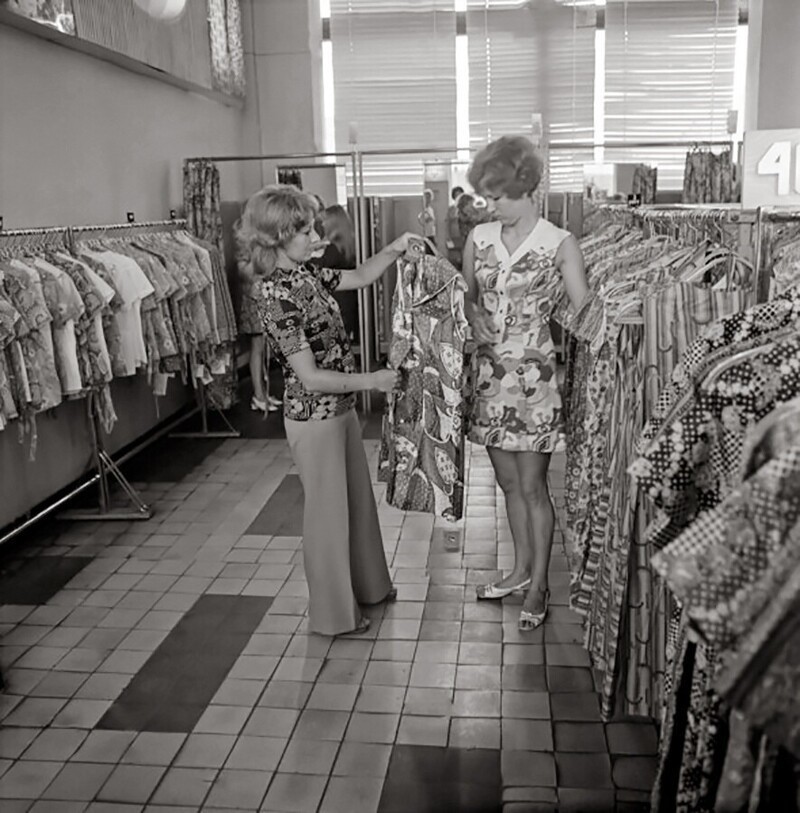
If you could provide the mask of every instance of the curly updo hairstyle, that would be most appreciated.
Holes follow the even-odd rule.
[[[278,249],[289,243],[297,233],[314,222],[318,209],[318,204],[312,196],[292,185],[277,184],[264,187],[248,200],[236,230],[237,249],[250,258],[253,273],[264,276],[271,274],[275,267]]]
[[[503,136],[487,145],[476,155],[468,174],[468,181],[479,194],[505,195],[513,200],[533,193],[541,182],[544,168],[542,160],[530,140],[522,136]]]

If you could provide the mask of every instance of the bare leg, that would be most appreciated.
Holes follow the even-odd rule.
[[[497,482],[504,494],[506,509],[515,550],[515,562],[513,570],[496,585],[501,588],[507,588],[519,584],[530,575],[532,560],[532,547],[530,537],[529,515],[519,470],[515,460],[520,454],[490,447],[486,448],[495,471]]]
[[[537,452],[523,452],[516,455],[516,464],[523,493],[531,532],[533,565],[531,573],[531,585],[524,603],[524,609],[534,614],[544,611],[545,593],[548,587],[548,570],[553,540],[555,514],[547,484],[547,473],[551,455]]]
[[[252,335],[250,348],[249,363],[254,397],[261,402],[265,402],[265,397],[264,374],[263,370],[264,364],[264,353],[265,339],[263,335]]]

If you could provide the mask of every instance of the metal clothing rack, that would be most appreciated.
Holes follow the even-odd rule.
[[[141,444],[115,462],[103,445],[99,410],[97,402],[98,393],[92,389],[87,395],[86,401],[94,474],[51,505],[47,506],[0,537],[0,545],[4,544],[44,517],[50,514],[96,482],[99,486],[99,506],[94,509],[69,509],[58,514],[59,519],[76,520],[146,520],[152,516],[152,510],[141,498],[119,468],[119,464],[140,451],[147,443]],[[186,228],[186,221],[172,217],[168,220],[136,222],[130,212],[128,222],[115,224],[4,230],[0,229],[0,256],[22,250],[39,249],[55,244],[73,250],[81,240],[173,231]],[[113,478],[123,490],[132,505],[132,509],[116,509],[112,507],[109,478]],[[200,409],[199,405],[147,442],[159,437]],[[205,414],[203,426],[207,426]]]
[[[167,220],[137,222],[133,218],[126,223],[114,224],[103,226],[90,226],[72,227],[69,231],[73,246],[78,239],[93,239],[101,237],[116,237],[187,230],[188,226],[187,220],[172,217]],[[229,438],[240,437],[240,432],[236,431],[222,411],[212,407],[220,416],[228,428],[222,431],[209,431],[208,409],[209,405],[204,383],[193,376],[192,382],[201,416],[202,430],[198,432],[172,433],[170,437],[199,438]]]
[[[759,207],[756,211],[756,230],[755,263],[759,273],[764,263],[764,241],[766,226],[777,223],[800,223],[800,210],[780,209],[775,209],[764,207]],[[757,296],[759,302],[767,301],[769,294],[769,275],[760,273],[757,277],[758,281]]]
[[[362,218],[363,180],[359,184],[360,173],[363,169],[361,154],[355,149],[350,152],[318,152],[228,156],[191,157],[184,160],[184,165],[194,163],[206,162],[215,163],[249,161],[289,161],[340,158],[350,158],[353,176],[354,220],[356,259],[357,264],[362,263],[365,237]],[[359,371],[363,374],[369,372],[371,364],[370,340],[364,321],[368,312],[367,301],[368,295],[366,289],[359,289],[357,293],[359,318],[359,342],[361,350],[359,361]],[[371,409],[371,393],[365,390],[360,395],[363,410],[368,413]],[[205,437],[214,437],[213,433],[199,435]]]
[[[754,288],[758,291],[762,285],[762,265],[760,261],[760,235],[761,231],[759,210],[744,209],[738,204],[657,204],[637,206],[633,207],[623,203],[599,204],[595,211],[608,213],[611,217],[636,222],[645,230],[656,228],[690,224],[700,229],[713,224],[721,230],[727,225],[751,228],[750,242],[753,248],[753,266]],[[619,324],[628,324],[639,325],[643,324],[643,318],[635,313],[618,319]],[[740,235],[739,240],[740,246],[742,242]]]

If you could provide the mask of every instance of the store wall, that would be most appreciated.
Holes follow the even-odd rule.
[[[800,31],[800,3],[795,0],[750,0],[749,14],[746,129],[800,128],[800,50],[797,42]]]
[[[254,120],[250,108],[233,107],[121,68],[11,28],[0,26],[0,210],[5,228],[119,222],[132,210],[138,220],[167,218],[170,208],[180,208],[182,196],[182,159],[188,156],[240,153],[245,142],[246,122]],[[83,474],[90,456],[83,402],[62,405],[39,419],[37,460],[30,462],[27,444],[19,445],[15,424],[0,432],[0,529]],[[158,409],[143,376],[113,383],[114,404],[120,419],[109,440],[110,449],[118,449],[193,401],[191,392],[174,380]],[[243,171],[240,167],[224,173],[223,197],[237,199],[243,197]]]

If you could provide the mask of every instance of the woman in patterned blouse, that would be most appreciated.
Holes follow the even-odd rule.
[[[309,592],[309,629],[327,635],[366,631],[370,621],[359,611],[359,604],[373,604],[396,597],[386,564],[379,521],[355,406],[355,391],[373,389],[391,393],[397,382],[397,372],[387,369],[359,375],[333,291],[360,289],[373,283],[407,250],[410,234],[402,236],[351,272],[315,267],[305,264],[319,239],[313,227],[316,211],[315,200],[294,186],[278,185],[265,187],[247,202],[239,235],[249,246],[255,272],[260,276],[256,287],[265,333],[285,374],[284,420],[291,453],[303,483],[305,499],[303,538],[304,563]]]

